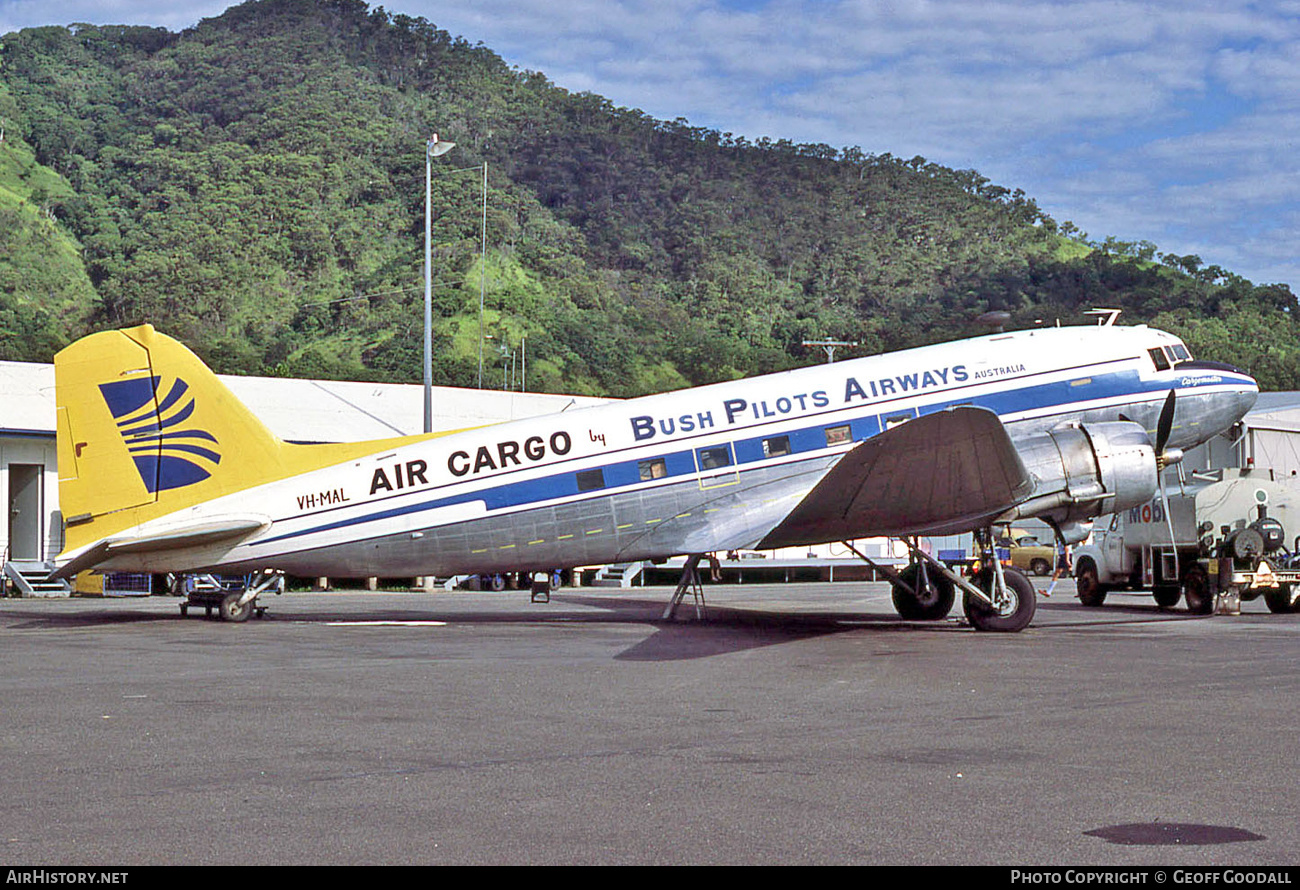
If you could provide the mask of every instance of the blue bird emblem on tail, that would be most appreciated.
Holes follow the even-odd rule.
[[[165,395],[159,400],[163,387],[161,377],[152,376],[103,384],[99,387],[143,482],[150,493],[186,487],[210,477],[210,469],[221,462],[217,438],[208,431],[186,425],[195,411],[196,401],[187,383],[179,378],[172,379]]]

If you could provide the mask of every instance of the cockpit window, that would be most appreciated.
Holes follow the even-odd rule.
[[[1163,371],[1168,370],[1172,367],[1163,350],[1157,347],[1147,350],[1154,364],[1157,371]]]
[[[1176,362],[1191,360],[1191,355],[1187,348],[1182,343],[1178,343],[1169,348]]]

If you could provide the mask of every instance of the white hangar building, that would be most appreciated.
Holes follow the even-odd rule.
[[[62,515],[59,509],[53,365],[0,361],[0,500],[7,505],[6,521],[0,528],[0,552],[6,576],[26,563],[47,563],[62,550]],[[221,376],[222,381],[281,439],[298,442],[361,441],[423,432],[423,386],[416,384],[392,384],[233,376]],[[1255,407],[1233,437],[1221,437],[1188,453],[1183,464],[1185,471],[1244,466],[1273,469],[1278,475],[1300,475],[1300,392],[1262,393]],[[434,392],[434,430],[449,430],[541,415],[601,403],[602,398],[439,387]]]
[[[50,562],[62,549],[62,515],[59,508],[55,422],[56,414],[54,365],[0,361],[0,502],[7,504],[6,521],[0,528],[0,547],[6,576],[23,564]],[[422,385],[330,381],[222,375],[221,380],[281,439],[297,442],[359,441],[422,433],[425,400]],[[433,430],[449,430],[513,420],[597,404],[606,400],[590,397],[442,387],[433,388]]]

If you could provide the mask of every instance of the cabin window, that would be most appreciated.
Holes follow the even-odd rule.
[[[843,444],[851,441],[851,433],[850,426],[846,424],[841,426],[827,427],[825,430],[826,442],[827,446],[833,446]]]
[[[578,491],[582,492],[596,490],[605,487],[602,468],[580,472],[576,473]]]
[[[1161,348],[1154,348],[1147,350],[1154,364],[1157,371],[1163,371],[1168,370],[1172,367]]]
[[[701,449],[698,453],[700,470],[710,470],[728,466],[732,463],[730,453],[730,448],[725,445]]]
[[[788,455],[792,452],[789,436],[783,436],[767,438],[763,440],[762,445],[763,453],[765,457],[774,457]]]
[[[665,459],[660,458],[655,459],[639,461],[638,466],[639,478],[643,481],[647,481],[655,479],[664,478],[667,474]]]

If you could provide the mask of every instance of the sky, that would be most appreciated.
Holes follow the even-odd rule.
[[[372,0],[369,5],[416,17],[498,53],[512,66],[542,73],[565,90],[593,92],[658,119],[685,118],[693,125],[745,137],[827,144],[976,170],[996,184],[1022,190],[1059,223],[1071,222],[1094,240],[1152,241],[1161,253],[1192,254],[1260,284],[1282,282],[1300,291],[1300,0],[1076,0],[458,0]],[[148,24],[178,31],[224,11],[230,0],[0,0],[0,35],[23,27],[74,22]]]

